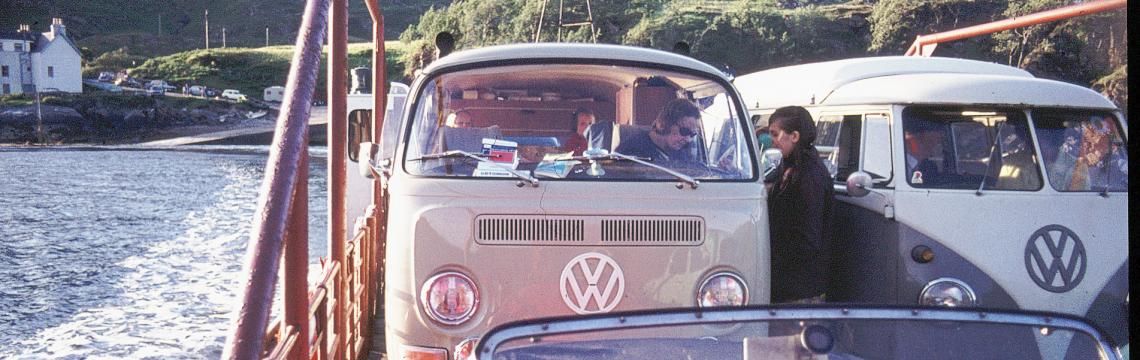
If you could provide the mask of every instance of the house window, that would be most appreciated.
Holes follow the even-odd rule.
[[[3,84],[3,94],[6,95],[10,94],[11,93],[11,89],[10,84]]]
[[[0,66],[0,76],[4,77],[8,77],[9,75],[9,67],[6,65],[2,66]]]
[[[50,77],[54,77],[54,67],[52,66],[48,66],[47,68],[48,76]]]
[[[14,43],[14,50],[18,52],[22,52],[23,50],[23,44],[18,42],[16,43]]]

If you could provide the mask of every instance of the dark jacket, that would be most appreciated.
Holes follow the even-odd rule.
[[[790,177],[785,185],[779,176],[769,192],[768,202],[771,236],[772,302],[783,302],[817,296],[825,292],[830,262],[830,248],[832,217],[834,206],[834,190],[829,173],[818,156],[808,156],[798,174]]]

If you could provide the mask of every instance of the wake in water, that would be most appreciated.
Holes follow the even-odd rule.
[[[200,180],[225,185],[205,198],[211,199],[200,208],[187,213],[181,221],[163,227],[185,229],[164,240],[161,232],[137,237],[138,249],[115,263],[101,266],[117,276],[97,276],[90,280],[106,299],[96,303],[66,302],[52,306],[74,306],[69,317],[49,323],[47,327],[28,329],[27,335],[0,346],[0,354],[20,359],[85,359],[89,358],[174,359],[212,359],[220,356],[239,292],[252,215],[255,209],[265,158],[261,156],[202,155],[209,169],[188,169],[213,178]],[[313,264],[324,251],[324,164],[314,160],[310,207],[312,222],[310,251]],[[157,156],[186,157],[186,153],[160,152]],[[314,263],[311,278],[319,271]],[[168,200],[166,207],[180,202]],[[124,152],[133,156],[145,152]]]

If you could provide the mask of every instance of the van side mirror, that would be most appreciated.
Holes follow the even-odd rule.
[[[763,165],[765,182],[772,182],[775,178],[773,175],[775,171],[781,163],[783,157],[782,152],[778,149],[768,149],[763,152]]]
[[[862,171],[856,171],[849,175],[846,180],[846,184],[847,194],[853,197],[863,197],[870,193],[870,189],[873,184],[873,180],[870,174]]]
[[[377,169],[374,161],[375,156],[379,153],[380,148],[379,144],[368,142],[361,142],[359,150],[359,154],[358,171],[360,175],[370,179],[378,178],[380,173],[383,169]]]

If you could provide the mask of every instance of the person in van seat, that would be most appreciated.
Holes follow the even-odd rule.
[[[595,121],[595,115],[592,110],[585,108],[579,108],[572,114],[576,124],[575,132],[571,135],[563,146],[563,151],[573,152],[573,156],[581,156],[588,147],[590,143],[585,136],[586,131]]]
[[[809,112],[802,107],[790,106],[776,109],[768,122],[774,148],[779,149],[783,157],[776,182],[772,186],[768,198],[771,238],[771,255],[772,303],[820,303],[824,301],[830,261],[830,245],[834,195],[831,177],[813,144],[817,136],[817,130]]]
[[[904,124],[904,139],[906,147],[906,169],[907,179],[911,185],[926,186],[937,184],[942,176],[942,172],[935,161],[930,158],[935,152],[942,139],[942,134],[937,125],[927,119],[908,118]]]
[[[459,110],[449,115],[446,120],[446,126],[454,128],[472,128],[472,121],[470,113],[465,110]]]
[[[696,161],[687,147],[699,133],[699,124],[700,110],[691,102],[685,99],[674,99],[667,103],[654,121],[650,130],[625,140],[622,140],[615,151],[625,155],[650,158],[653,162],[692,162]]]
[[[770,148],[772,148],[772,138],[769,132],[769,126],[764,126],[756,130],[756,136],[759,146],[761,152]]]

